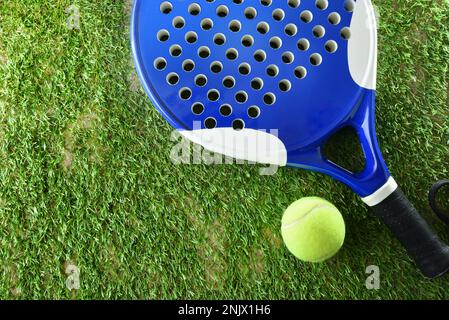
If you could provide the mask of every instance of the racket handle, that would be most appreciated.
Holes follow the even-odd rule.
[[[374,214],[382,220],[386,224],[408,252],[409,256],[413,258],[421,272],[428,278],[432,279],[442,275],[449,270],[449,248],[446,244],[442,242],[406,197],[399,187],[392,194],[379,204],[372,207]]]

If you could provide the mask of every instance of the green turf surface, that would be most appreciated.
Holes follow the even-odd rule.
[[[259,166],[249,165],[175,165],[170,162],[171,129],[151,106],[137,81],[130,57],[128,20],[131,0],[73,1],[81,10],[80,30],[68,30],[66,25],[68,1],[9,0],[0,2],[0,298],[150,298],[258,298],[291,299],[353,298],[372,299],[449,298],[449,277],[432,281],[423,280],[398,244],[378,221],[369,216],[366,208],[350,190],[323,175],[283,168],[274,176],[259,176]],[[428,221],[449,241],[449,231],[431,214],[426,201],[426,191],[432,181],[449,176],[449,2],[445,0],[375,0],[380,12],[378,128],[381,145],[393,174]],[[341,253],[326,263],[317,265],[301,263],[288,253],[280,237],[280,223],[283,210],[297,198],[312,195],[323,196],[341,209],[347,224],[347,238]],[[65,286],[64,265],[71,260],[81,271],[80,289],[71,293]],[[381,272],[381,290],[366,290],[365,267],[378,264]]]

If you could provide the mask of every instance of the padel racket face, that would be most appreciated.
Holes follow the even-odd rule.
[[[136,0],[132,18],[132,47],[138,72],[146,91],[157,109],[172,126],[194,141],[213,151],[220,152],[229,156],[267,163],[292,166],[326,173],[347,184],[362,197],[370,196],[387,183],[390,176],[382,158],[376,139],[374,113],[377,38],[374,11],[369,0],[348,1],[344,0],[172,0],[168,1]],[[352,173],[327,160],[320,150],[329,137],[345,126],[352,126],[357,130],[366,159],[366,167],[361,173]],[[259,145],[261,140],[269,143],[269,148],[250,148]],[[237,147],[238,140],[244,140],[243,146]]]

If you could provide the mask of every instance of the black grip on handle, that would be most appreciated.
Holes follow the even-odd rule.
[[[446,244],[442,242],[406,197],[400,188],[399,188],[382,202],[372,208],[374,214],[380,218],[391,230],[407,251],[410,256],[414,259],[418,267],[425,276],[432,279],[442,275],[449,270],[449,248]]]

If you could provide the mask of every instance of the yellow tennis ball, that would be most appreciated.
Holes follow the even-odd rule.
[[[322,262],[334,256],[340,249],[344,243],[345,233],[345,224],[342,216],[338,209],[331,203],[323,199],[316,197],[305,197],[291,204],[286,210],[282,219],[282,236],[285,244],[291,253],[301,260],[309,262]]]

